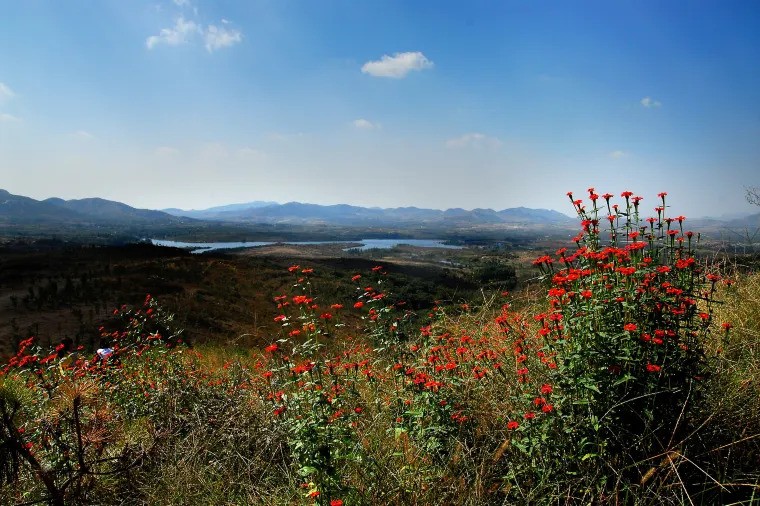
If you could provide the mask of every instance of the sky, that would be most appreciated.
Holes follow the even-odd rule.
[[[655,207],[658,193],[666,190],[673,213],[696,217],[758,211],[744,200],[744,186],[760,186],[760,1],[590,1],[300,0],[98,0],[0,0],[0,188],[37,199],[103,197],[143,208],[197,208],[257,200],[391,207],[550,208],[573,214],[566,193],[634,191]]]

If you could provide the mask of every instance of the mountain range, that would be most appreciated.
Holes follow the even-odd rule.
[[[157,226],[162,227],[207,222],[244,224],[293,225],[322,225],[346,227],[459,228],[470,227],[489,227],[526,228],[531,226],[574,227],[578,220],[557,211],[519,207],[500,210],[480,209],[467,210],[459,208],[441,210],[412,207],[384,208],[371,208],[348,205],[322,205],[294,202],[282,204],[264,201],[225,205],[201,210],[185,210],[173,208],[160,210],[138,209],[119,202],[96,198],[69,200],[54,198],[39,200],[12,194],[5,190],[0,190],[0,225],[53,225],[60,224],[88,226]],[[703,219],[689,221],[694,228],[748,227],[760,227],[760,213],[738,219]]]
[[[237,204],[201,210],[184,211],[175,209],[164,209],[163,211],[174,215],[214,221],[278,224],[318,224],[348,226],[448,225],[463,226],[507,224],[569,224],[576,220],[556,211],[541,209],[532,209],[521,207],[496,211],[492,209],[479,209],[467,210],[459,208],[440,210],[411,207],[387,208],[368,208],[343,204],[333,205],[322,205],[293,202],[282,204],[257,201],[246,204]]]
[[[167,226],[204,221],[246,224],[275,224],[351,226],[377,226],[390,227],[429,226],[530,225],[571,225],[575,220],[557,211],[519,207],[497,211],[490,209],[467,210],[459,208],[440,210],[406,207],[384,209],[344,205],[321,205],[293,202],[283,204],[261,201],[220,206],[202,210],[183,210],[174,208],[159,210],[137,209],[122,203],[98,198],[71,200],[52,198],[40,200],[12,194],[5,190],[0,190],[0,224],[14,225],[54,225],[58,223],[85,225],[144,225]]]

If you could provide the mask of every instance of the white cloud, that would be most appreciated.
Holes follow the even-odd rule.
[[[191,5],[190,4],[189,0],[173,0],[174,4],[180,7],[187,6]]]
[[[7,85],[2,82],[0,82],[0,102],[11,99],[15,96],[15,94]]]
[[[222,18],[222,26],[209,25],[205,28],[193,21],[180,16],[176,21],[174,27],[162,29],[158,35],[149,36],[146,40],[146,47],[150,50],[160,44],[175,46],[189,42],[198,37],[202,37],[208,52],[231,46],[241,42],[243,37],[242,33],[238,30],[226,27],[231,23],[227,20]],[[182,0],[176,5],[191,5],[186,0]]]
[[[629,153],[621,150],[616,150],[609,153],[609,157],[615,159],[619,159],[624,158],[629,156]]]
[[[181,44],[186,43],[191,37],[200,32],[200,28],[193,20],[187,21],[181,15],[177,20],[174,27],[161,29],[159,35],[154,35],[147,38],[146,43],[147,48],[151,49],[159,44],[166,44],[171,46],[175,46]]]
[[[241,42],[242,40],[242,34],[239,30],[229,29],[224,26],[218,27],[214,25],[209,25],[204,33],[205,45],[208,52],[212,52],[218,49],[231,46]],[[222,20],[222,24],[228,24],[227,20]]]
[[[395,53],[392,57],[387,55],[383,55],[380,60],[366,62],[361,69],[362,72],[377,77],[402,78],[406,76],[410,71],[419,71],[431,68],[434,66],[433,62],[427,59],[422,52],[404,52],[402,53]]]
[[[4,113],[0,113],[0,122],[17,122],[22,121],[17,117],[10,114]]]
[[[380,128],[380,125],[376,123],[373,123],[368,120],[360,118],[353,121],[352,124],[356,129],[363,130],[369,130],[376,129]]]
[[[79,130],[72,133],[71,136],[76,139],[84,141],[88,141],[94,139],[95,137],[94,135],[84,130]]]
[[[642,98],[640,102],[643,107],[648,108],[657,108],[661,106],[662,105],[660,101],[655,100],[650,97],[646,97]]]
[[[502,142],[498,139],[478,132],[474,132],[465,134],[459,137],[450,139],[446,141],[446,147],[452,149],[474,148],[479,149],[485,148],[492,149],[497,149],[502,146]]]

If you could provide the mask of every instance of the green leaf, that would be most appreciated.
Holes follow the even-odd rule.
[[[309,466],[304,466],[299,469],[299,474],[302,476],[306,476],[310,475],[315,474],[317,473],[317,469],[315,467]]]

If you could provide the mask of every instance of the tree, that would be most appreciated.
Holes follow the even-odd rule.
[[[755,186],[753,187],[745,187],[745,197],[748,202],[755,205],[760,206],[760,187]]]

